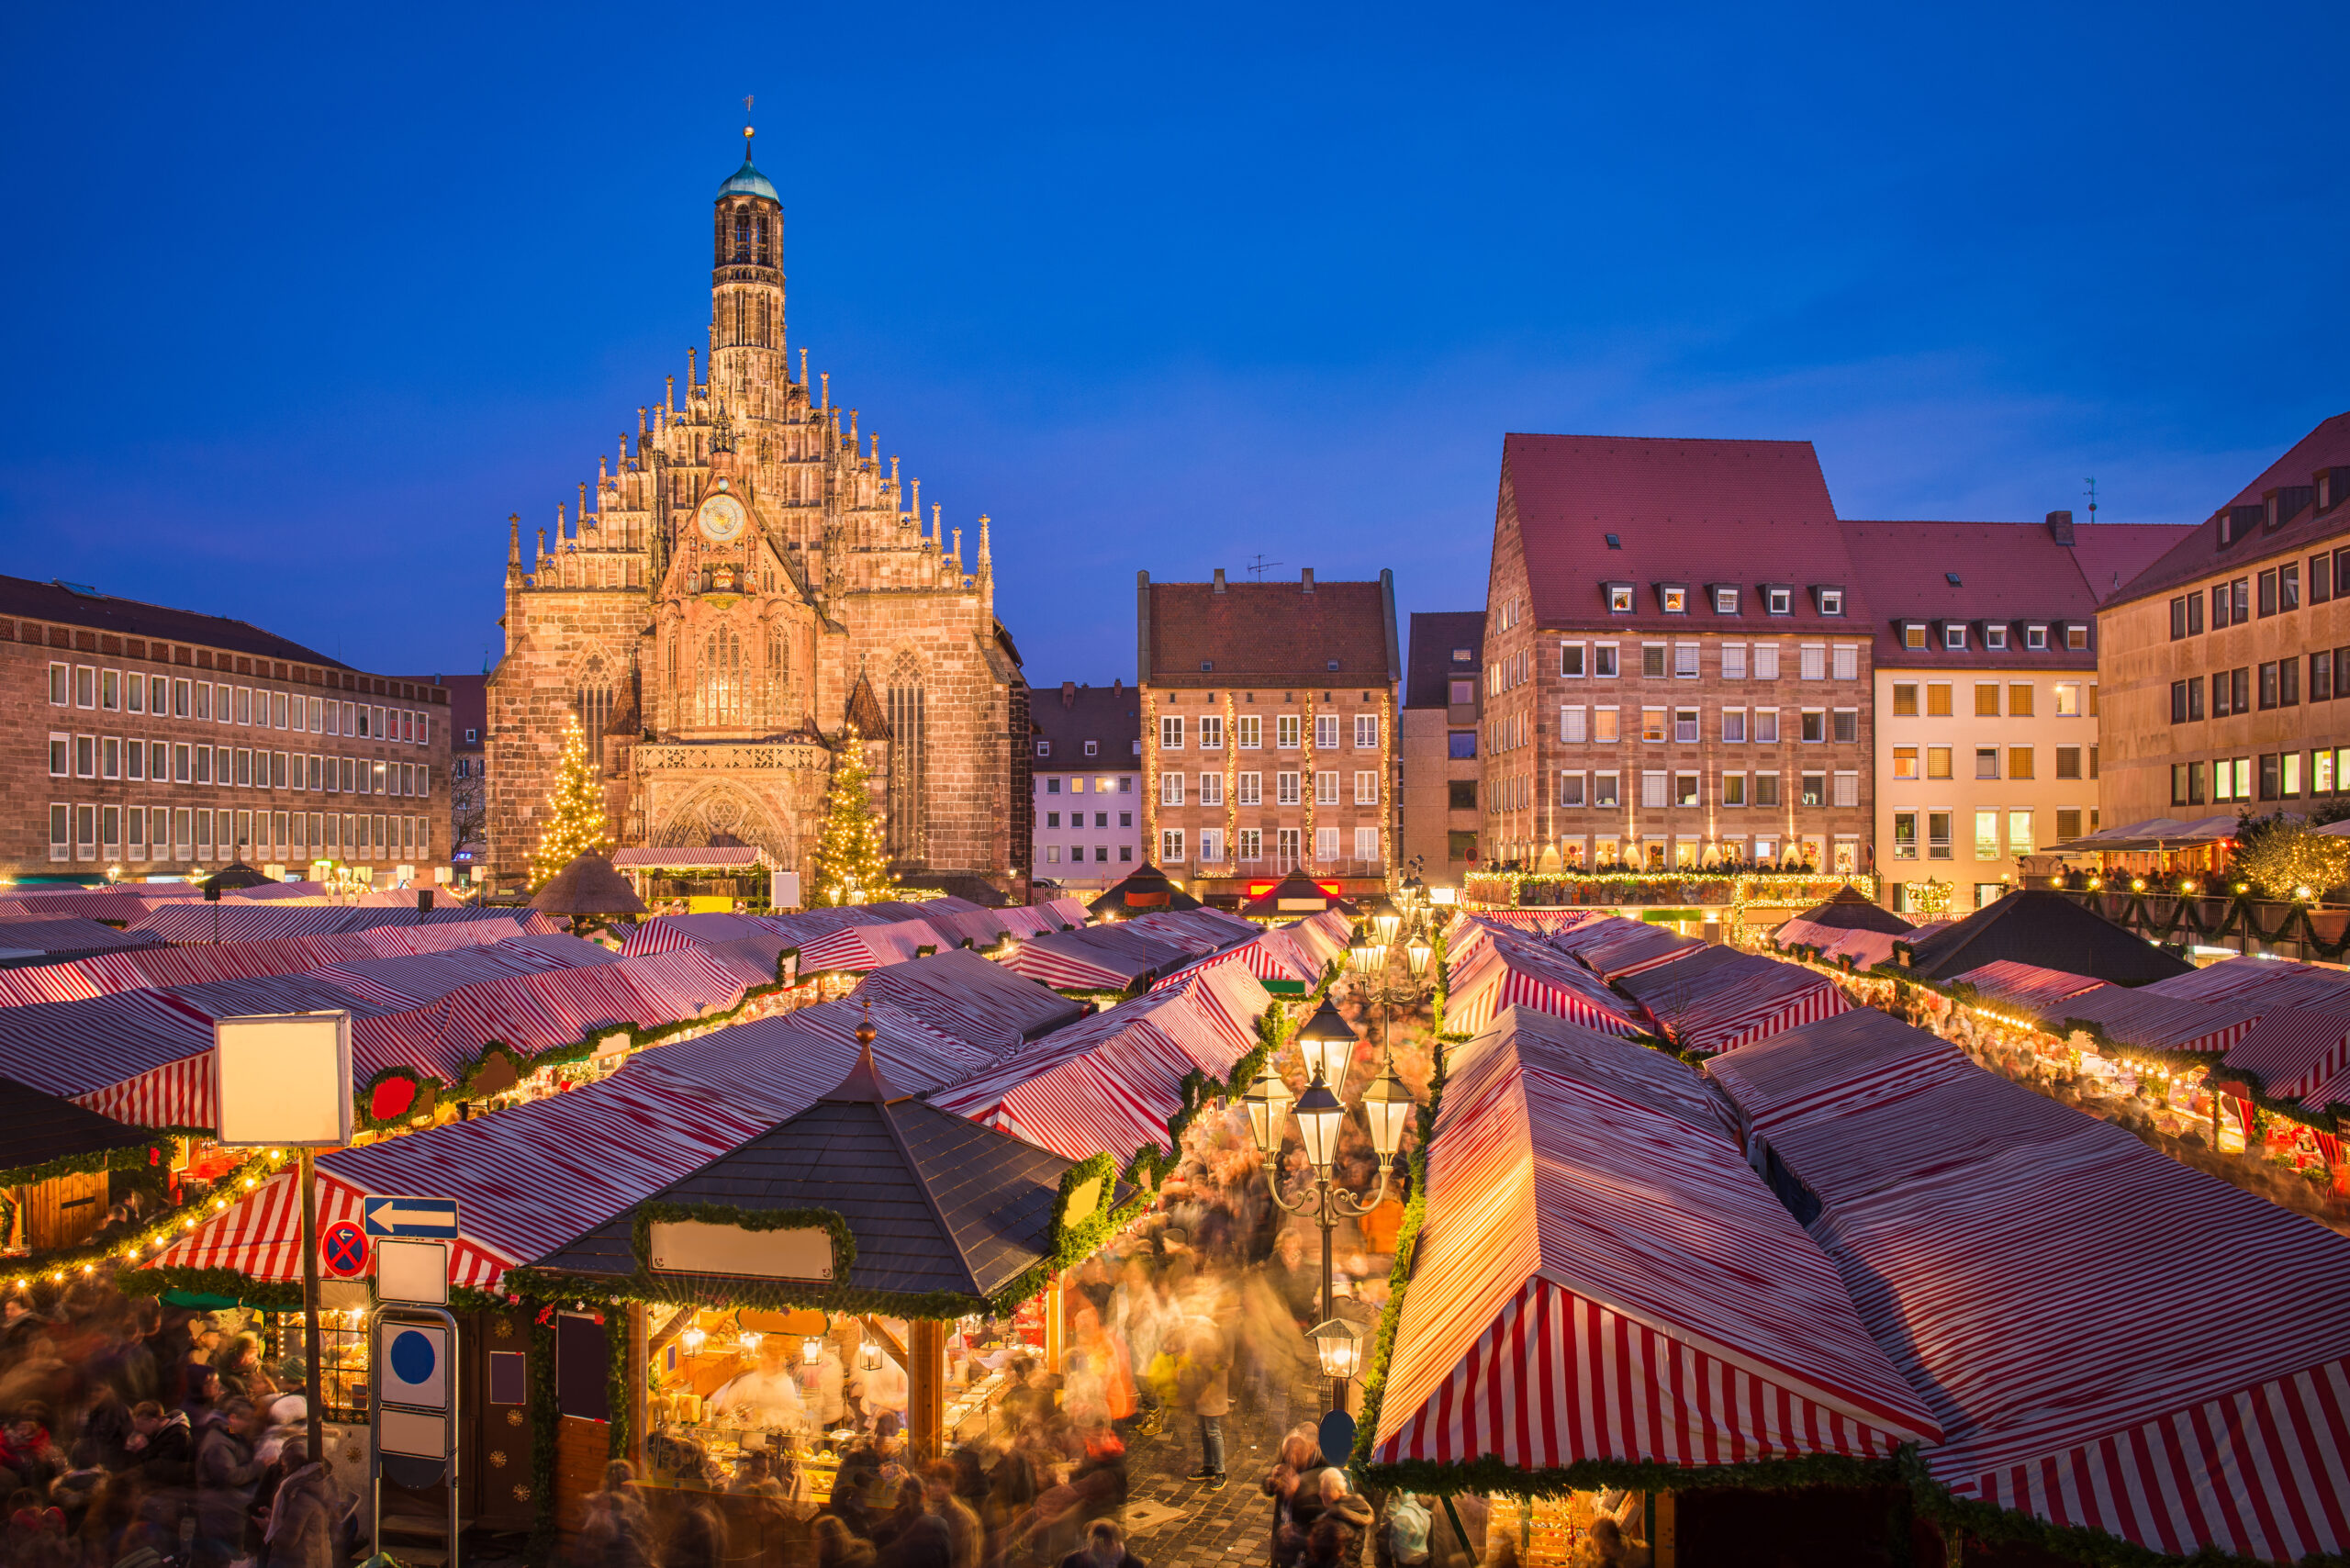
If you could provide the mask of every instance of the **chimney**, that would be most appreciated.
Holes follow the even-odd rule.
[[[2046,516],[2046,523],[2053,541],[2059,545],[2069,547],[2075,545],[2073,512],[2068,510],[2051,511]]]
[[[1310,567],[1302,568],[1302,591],[1307,593],[1315,593],[1314,569]]]
[[[1064,680],[1061,684],[1061,702],[1064,709],[1068,710],[1073,707],[1077,683],[1071,680]]]
[[[1220,567],[1214,570],[1214,593],[1223,593],[1226,591],[1225,570]]]

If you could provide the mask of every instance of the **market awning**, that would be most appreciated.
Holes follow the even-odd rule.
[[[1428,1156],[1426,1216],[1382,1392],[1371,1464],[1447,1465],[1465,1490],[1544,1490],[1634,1462],[1705,1470],[1831,1454],[1863,1462],[1888,1459],[1901,1442],[1940,1438],[1940,1427],[1866,1332],[1833,1266],[1748,1166],[1720,1108],[1690,1070],[1670,1056],[1515,1008],[1456,1053]]]
[[[1472,1033],[1483,1028],[1506,1008],[1522,1007],[1555,1015],[1602,1032],[1628,1036],[1645,1032],[1633,1008],[1575,961],[1536,938],[1508,930],[1483,931],[1465,958],[1454,958],[1449,944],[1449,985],[1445,1005],[1445,1025],[1449,1031]]]
[[[1088,1006],[967,950],[957,949],[880,969],[868,973],[852,994],[893,1003],[948,1035],[998,1057],[1085,1014]]]
[[[959,935],[944,935],[926,920],[905,920],[883,924],[846,926],[824,935],[801,942],[796,949],[796,973],[801,977],[825,973],[861,973],[959,946]]]
[[[6,1077],[0,1077],[0,1190],[68,1171],[103,1169],[119,1150],[151,1148],[155,1136]]]
[[[613,868],[624,871],[744,871],[771,865],[764,849],[755,846],[634,847],[616,849],[610,857]]]
[[[2350,1546],[2350,1239],[2177,1162],[2121,1130],[1976,1066],[1953,1047],[1868,1009],[1749,1046],[1707,1065],[1770,1151],[1825,1207],[1811,1229],[1853,1285],[1862,1319],[1932,1409],[1945,1438],[1921,1453],[1929,1473],[1954,1494],[2185,1557],[2206,1546],[2283,1562]]]
[[[164,940],[179,943],[252,941],[308,935],[324,935],[392,927],[465,924],[477,921],[518,922],[524,933],[549,933],[564,929],[563,923],[541,914],[509,909],[458,907],[420,912],[413,907],[364,908],[351,906],[285,907],[229,901],[216,903],[179,901],[152,910],[133,923],[129,929],[151,933]]]
[[[1192,956],[1190,948],[1126,923],[1068,932],[1043,934],[1022,941],[1004,964],[1012,971],[1057,989],[1085,991],[1123,991],[1184,963]]]
[[[1617,985],[1648,1010],[1673,1043],[1684,1050],[1714,1053],[1734,1049],[1751,1041],[1846,1011],[1852,1006],[1833,980],[1811,969],[1721,946],[1711,946],[1677,961],[1635,972],[1619,980]]]

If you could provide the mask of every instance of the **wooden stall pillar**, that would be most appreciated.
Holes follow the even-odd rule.
[[[628,1459],[641,1480],[646,1473],[645,1455],[648,1415],[648,1381],[649,1340],[647,1309],[642,1302],[630,1302],[628,1308],[628,1345],[625,1362],[629,1389],[629,1403],[627,1417],[629,1423]]]
[[[946,1370],[946,1322],[916,1318],[908,1324],[910,1358],[907,1366],[909,1383],[908,1434],[911,1457],[919,1463],[941,1457],[944,1451],[944,1398]]]
[[[1046,1371],[1055,1376],[1062,1372],[1067,1339],[1067,1315],[1065,1272],[1057,1271],[1050,1277],[1044,1291],[1043,1316],[1044,1341],[1043,1353]]]
[[[1675,1494],[1670,1489],[1651,1494],[1652,1515],[1650,1523],[1650,1540],[1653,1568],[1676,1568],[1677,1535],[1675,1513]]]

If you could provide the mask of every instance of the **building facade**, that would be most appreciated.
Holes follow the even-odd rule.
[[[1143,852],[1139,693],[1118,679],[1108,689],[1063,681],[1058,689],[1031,690],[1030,705],[1033,835],[1032,879],[1048,880],[1069,890],[1096,892],[1120,880],[1147,857]]]
[[[1537,869],[1626,864],[1649,870],[1749,860],[1850,871],[1871,870],[1872,627],[1810,443],[1509,434],[1505,441],[1485,619],[1482,775],[1486,860]]]
[[[442,681],[450,693],[451,760],[449,769],[450,840],[458,880],[470,880],[472,871],[489,865],[487,839],[487,675],[447,676]]]
[[[1156,583],[1137,573],[1137,630],[1145,841],[1164,870],[1203,900],[1237,902],[1298,868],[1345,895],[1382,891],[1394,876],[1395,691],[1401,674],[1392,573],[1373,582],[1318,582],[1308,567],[1295,582],[1229,583],[1219,567],[1212,583]]]
[[[2116,827],[2159,817],[2187,820],[2234,812],[2302,811],[2342,796],[2350,724],[2342,676],[2350,664],[2350,412],[2326,420],[2112,597],[2099,611],[2100,676],[2109,737],[2104,756],[2104,821]]]
[[[2178,527],[2110,524],[2076,530],[2070,511],[2056,511],[2042,524],[1925,521],[1846,521],[1843,533],[1857,583],[1875,619],[1873,652],[1875,750],[1874,840],[1884,900],[1894,909],[1917,909],[1913,885],[1934,879],[1949,885],[1951,910],[1975,909],[2022,883],[2023,857],[2098,828],[2099,696],[2096,640],[2097,583],[2129,579],[2181,537]]]
[[[114,598],[87,588],[0,577],[0,669],[6,672],[8,774],[28,786],[0,840],[0,863],[13,878],[178,878],[206,874],[239,858],[277,875],[309,876],[331,860],[380,885],[446,879],[447,841],[448,691],[425,682],[367,675],[245,622]]]
[[[1402,865],[1417,864],[1422,879],[1429,886],[1458,886],[1462,873],[1478,862],[1480,850],[1479,748],[1483,712],[1482,650],[1485,615],[1473,611],[1418,612],[1409,617],[1408,665],[1401,722],[1399,823]]]
[[[760,846],[782,869],[800,868],[821,827],[822,796],[839,747],[866,747],[897,872],[912,881],[977,878],[1009,888],[1027,864],[1026,715],[1016,647],[995,619],[989,519],[977,520],[976,558],[967,564],[964,531],[922,513],[920,486],[831,393],[829,373],[811,376],[803,347],[795,374],[786,336],[783,217],[775,187],[746,160],[717,194],[708,365],[688,349],[686,376],[647,401],[588,487],[528,546],[512,519],[506,571],[505,653],[487,689],[488,851],[502,883],[522,876],[556,770],[566,718],[579,718],[604,777],[616,837],[628,846]]]

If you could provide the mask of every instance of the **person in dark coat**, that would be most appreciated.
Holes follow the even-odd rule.
[[[225,1568],[243,1553],[247,1517],[254,1487],[267,1466],[255,1457],[252,1443],[262,1428],[262,1418],[248,1400],[233,1397],[221,1406],[218,1419],[205,1429],[196,1445],[194,1463],[196,1531],[189,1568]]]
[[[1087,1542],[1061,1558],[1058,1568],[1145,1568],[1145,1564],[1128,1551],[1119,1528],[1113,1521],[1105,1518],[1093,1520],[1089,1528]]]
[[[577,1562],[584,1568],[654,1568],[653,1530],[649,1511],[635,1481],[633,1467],[626,1461],[612,1461],[606,1465],[603,1487],[587,1497],[585,1520],[578,1540]]]
[[[336,1529],[344,1510],[344,1500],[326,1464],[308,1461],[305,1438],[287,1439],[281,1453],[287,1471],[267,1504],[260,1561],[263,1568],[338,1568],[341,1557],[335,1547]]]
[[[722,1568],[727,1555],[727,1531],[716,1505],[709,1494],[678,1493],[682,1505],[671,1530],[667,1548],[662,1558],[663,1568]]]

